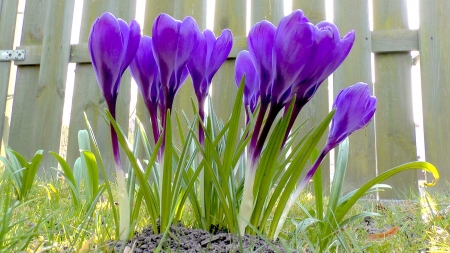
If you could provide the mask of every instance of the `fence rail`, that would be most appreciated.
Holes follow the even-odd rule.
[[[375,121],[363,130],[350,137],[350,157],[345,186],[347,191],[354,189],[377,174],[397,165],[417,159],[413,105],[411,82],[412,61],[410,51],[419,51],[420,58],[424,128],[426,159],[438,168],[442,177],[434,189],[446,191],[450,177],[449,163],[450,137],[447,130],[450,126],[450,30],[450,0],[420,0],[420,30],[408,30],[407,0],[376,0],[371,7],[369,0],[333,0],[334,23],[339,27],[342,35],[351,30],[356,31],[356,40],[352,51],[341,67],[333,74],[332,89],[327,89],[330,79],[324,82],[315,96],[300,114],[300,121],[310,117],[305,129],[319,123],[329,111],[329,91],[335,96],[339,90],[360,81],[368,83],[379,100]],[[100,93],[90,61],[87,44],[90,28],[96,17],[107,11],[127,21],[135,17],[137,5],[136,0],[84,0],[81,20],[80,41],[77,45],[70,45],[72,21],[75,0],[26,0],[19,49],[26,50],[26,60],[13,62],[17,67],[15,82],[10,84],[10,74],[13,68],[10,62],[0,62],[0,112],[5,113],[0,119],[0,135],[4,143],[26,156],[31,156],[37,150],[58,151],[60,146],[63,110],[65,95],[68,63],[76,63],[75,79],[68,136],[67,160],[71,165],[79,155],[77,143],[77,131],[85,128],[83,112],[87,114],[94,130],[107,167],[112,173],[113,163],[110,147],[109,130],[98,111],[107,106]],[[201,29],[206,27],[207,4],[215,3],[214,22],[214,31],[217,35],[223,28],[231,28],[234,36],[234,45],[228,59],[214,78],[212,97],[217,114],[225,119],[231,110],[231,102],[236,92],[234,81],[234,59],[240,50],[247,49],[246,32],[246,14],[250,13],[251,25],[264,18],[276,24],[282,17],[285,6],[283,0],[253,0],[248,13],[246,0],[228,0],[146,0],[143,34],[151,36],[151,24],[160,11],[181,19],[188,14],[196,19]],[[12,50],[19,4],[18,0],[0,0],[0,50]],[[417,192],[418,173],[404,172],[388,181],[397,191],[383,193],[382,198],[403,198],[405,193]],[[131,98],[130,77],[128,70],[122,79],[117,106],[119,123],[127,132]],[[326,19],[326,4],[332,1],[318,0],[292,0],[292,9],[301,8],[312,23],[316,23]],[[190,97],[195,96],[189,79],[177,96],[174,106],[178,110],[190,108]],[[136,114],[149,129],[149,118],[142,100],[138,95]],[[8,85],[14,85],[12,112],[7,111]],[[47,155],[42,164],[46,170],[57,166],[57,162]],[[330,159],[326,159],[324,166],[324,182],[329,182]],[[373,32],[369,26],[369,8],[373,10]],[[372,82],[372,68],[375,72],[375,83]],[[375,55],[372,64],[371,53]]]

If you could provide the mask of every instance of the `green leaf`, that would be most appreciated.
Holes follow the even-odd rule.
[[[89,207],[90,204],[98,193],[99,181],[99,177],[97,163],[95,156],[92,152],[86,150],[82,150],[84,151],[81,151],[81,157],[84,158],[86,169],[88,173],[87,174],[85,178],[89,178],[84,182],[89,184],[85,184],[85,190],[86,192],[88,188],[90,196],[86,196],[86,200]]]
[[[105,179],[105,187],[107,192],[108,198],[109,203],[113,213],[113,219],[116,226],[115,235],[117,239],[119,236],[119,221],[117,209],[115,205],[114,206],[114,201],[112,192],[109,180],[108,179],[108,175],[106,172],[100,151],[97,144],[93,130],[91,126],[87,117],[86,113],[84,111],[84,117],[86,125],[88,129],[91,140],[93,145],[94,151],[96,155],[97,161],[104,179]],[[74,176],[75,174],[75,167],[74,169]]]

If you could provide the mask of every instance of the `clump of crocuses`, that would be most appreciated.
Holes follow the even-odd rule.
[[[285,136],[285,141],[298,114],[302,108],[312,97],[321,83],[342,63],[350,51],[354,41],[354,31],[350,32],[341,39],[338,29],[334,24],[327,22],[322,22],[316,25],[310,23],[301,10],[297,10],[282,19],[277,27],[267,21],[260,21],[252,27],[248,36],[248,44],[250,56],[259,78],[259,96],[261,105],[257,117],[253,134],[248,151],[249,159],[245,174],[244,193],[240,209],[240,232],[243,233],[247,223],[250,219],[252,213],[254,197],[253,184],[260,156],[271,127],[280,111],[293,102],[294,106]],[[237,65],[236,74],[240,71]],[[251,97],[246,97],[245,100],[251,100]],[[245,51],[239,54],[247,54]]]
[[[116,116],[116,104],[121,78],[124,72],[129,66],[135,55],[139,45],[141,37],[139,24],[134,20],[128,25],[125,21],[118,19],[111,13],[103,13],[94,23],[91,29],[88,42],[89,50],[95,74],[101,91],[106,101],[109,110],[114,119]],[[120,239],[124,240],[128,239],[130,232],[130,213],[129,198],[126,191],[119,191],[119,196],[120,224],[119,229]],[[111,132],[112,145],[116,168],[117,179],[119,189],[126,189],[125,178],[125,174],[121,166],[119,146],[116,134],[111,124],[110,128]]]

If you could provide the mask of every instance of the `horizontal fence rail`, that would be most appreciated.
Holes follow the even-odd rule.
[[[0,62],[0,113],[0,132],[3,142],[29,158],[39,149],[58,152],[61,136],[63,109],[65,103],[71,103],[71,110],[68,134],[67,160],[72,166],[79,154],[77,140],[78,130],[85,128],[83,112],[87,114],[96,135],[107,168],[112,174],[114,166],[110,145],[109,129],[99,112],[106,104],[100,93],[92,67],[87,42],[90,29],[96,17],[107,11],[127,21],[135,18],[138,3],[145,3],[143,27],[143,34],[151,36],[151,27],[154,19],[162,11],[180,19],[187,15],[194,16],[202,30],[207,27],[207,6],[214,2],[214,31],[216,35],[226,28],[230,28],[234,34],[233,48],[227,60],[215,76],[211,97],[217,114],[226,120],[232,108],[232,102],[237,90],[234,81],[234,60],[239,52],[247,49],[246,19],[249,12],[251,25],[265,18],[276,25],[284,14],[285,4],[282,0],[253,2],[248,11],[246,1],[169,0],[165,1],[149,0],[145,1],[127,0],[84,0],[81,18],[80,40],[78,44],[70,44],[72,21],[75,0],[30,0],[25,2],[22,31],[15,31],[19,2],[15,0],[0,1],[0,50],[13,50],[14,33],[21,32],[21,40],[17,49],[26,51],[24,61],[14,61],[17,71],[14,83],[9,84],[12,67],[11,62]],[[380,173],[397,165],[417,159],[413,105],[411,82],[411,68],[413,64],[410,51],[419,51],[421,72],[422,94],[426,159],[437,167],[441,174],[441,179],[433,189],[446,191],[450,177],[448,149],[450,144],[450,120],[450,42],[448,21],[450,17],[450,0],[420,1],[420,30],[408,29],[407,0],[376,0],[371,7],[369,1],[353,0],[334,0],[333,16],[342,36],[352,29],[356,31],[356,40],[351,52],[346,60],[331,78],[322,84],[315,96],[303,110],[298,121],[309,119],[303,128],[308,129],[320,122],[329,111],[329,97],[335,97],[340,90],[357,82],[366,82],[372,87],[379,102],[375,120],[366,128],[351,136],[349,164],[346,177],[345,191],[353,190]],[[382,193],[381,198],[407,198],[411,192],[416,193],[418,177],[415,172],[399,174],[387,182],[396,190]],[[128,131],[131,95],[130,75],[127,70],[122,79],[118,102],[118,120],[124,131]],[[292,0],[292,9],[301,8],[312,23],[317,23],[326,19],[326,0]],[[195,97],[190,77],[175,98],[174,107],[179,111],[184,110],[192,120],[191,97]],[[65,101],[68,63],[76,63],[76,68],[72,101]],[[135,112],[146,128],[150,128],[149,117],[139,93]],[[323,182],[328,186],[330,181],[330,165],[334,164],[328,157],[323,164]],[[43,161],[43,168],[48,172],[58,164],[48,156]],[[8,89],[14,87],[12,113],[7,111]],[[373,31],[369,26],[369,8],[373,10]],[[375,82],[372,82],[372,69],[374,69]],[[375,54],[373,67],[371,54]],[[324,145],[324,140],[318,144]]]
[[[372,53],[385,53],[402,52],[419,51],[419,45],[418,30],[398,29],[397,30],[375,31],[371,32],[371,37]],[[26,51],[26,60],[14,62],[16,66],[25,65],[40,65],[42,54],[42,46],[23,46],[16,48],[18,49]],[[69,63],[91,63],[87,42],[74,45],[70,45],[70,54]],[[234,37],[233,42],[233,47],[228,57],[230,59],[234,59],[241,50],[248,50],[247,45],[247,37]]]

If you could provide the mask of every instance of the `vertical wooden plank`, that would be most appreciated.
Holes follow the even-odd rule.
[[[175,98],[173,106],[173,112],[179,112],[183,132],[187,136],[188,126],[185,122],[182,112],[183,110],[188,117],[191,122],[194,118],[194,114],[192,108],[191,97],[195,102],[197,101],[193,86],[192,81],[189,75],[186,81],[179,90]],[[203,31],[206,27],[206,0],[175,0],[174,18],[181,20],[188,16],[192,16],[196,21],[201,31]],[[178,129],[175,123],[172,128],[174,133],[178,136]],[[181,143],[178,138],[174,140],[175,145],[181,148]]]
[[[70,54],[70,41],[74,0],[52,0],[47,7],[46,17],[41,59],[39,73],[39,80],[37,86],[36,101],[34,108],[36,115],[33,128],[31,145],[32,151],[42,149],[46,151],[51,151],[58,152],[60,144],[61,130],[66,81],[67,70]],[[57,161],[49,156],[44,156],[41,165],[49,172],[54,172],[51,167],[57,167]]]
[[[259,0],[257,1],[252,1],[251,18],[251,25],[255,24],[262,20],[267,20],[271,22],[276,26],[277,26],[279,22],[284,15],[284,0]]]
[[[143,34],[148,36],[152,36],[152,29],[153,23],[156,17],[161,13],[165,13],[173,16],[174,10],[174,0],[166,1],[162,2],[157,0],[147,0],[145,7]],[[152,144],[155,143],[153,139],[152,128],[150,123],[150,119],[149,114],[144,102],[140,93],[138,91],[137,98],[136,111],[136,115],[140,120],[144,126],[151,145]],[[141,147],[139,157],[142,158],[148,159],[144,153],[144,151]]]
[[[384,172],[394,167],[417,159],[415,140],[415,134],[412,104],[411,75],[412,60],[409,52],[400,52],[391,54],[375,54],[375,94],[377,98],[376,127],[377,153],[377,165],[379,174]],[[374,15],[374,30],[399,29],[408,29],[407,8],[407,0],[401,0],[393,1],[385,0],[374,1],[373,11]],[[379,194],[381,198],[400,199],[410,196],[410,193],[418,193],[417,178],[417,171],[408,171],[397,175],[385,181],[394,188]]]
[[[318,90],[314,96],[302,110],[298,116],[296,124],[294,128],[308,119],[308,120],[304,125],[299,137],[313,127],[319,125],[329,112],[328,89],[328,80],[325,80],[320,86]],[[293,6],[292,10],[301,9],[309,20],[312,23],[316,24],[326,19],[325,1],[323,0],[312,1],[306,0],[293,0],[292,4]],[[322,184],[325,192],[330,190],[330,160],[328,155],[322,163]],[[328,133],[328,129],[327,131],[322,139],[318,144],[319,151],[324,147]],[[305,168],[305,174],[307,171]]]
[[[6,50],[7,49],[13,49],[14,35],[16,24],[16,18],[18,7],[18,1],[0,1],[0,29],[1,33],[0,40],[0,49]],[[0,62],[0,142],[2,141],[3,131],[5,125],[9,124],[9,120],[7,119],[5,114],[7,97],[11,67],[11,62]]]
[[[235,83],[234,74],[235,59],[227,59],[214,77],[212,87],[212,97],[214,105],[214,109],[218,117],[222,119],[225,123],[229,119],[233,107],[233,103],[237,93],[237,88]],[[246,1],[238,0],[230,1],[232,0],[216,0],[214,22],[214,30],[215,34],[220,34],[223,29],[228,28],[232,31],[234,38],[245,37],[246,35],[246,26],[244,25],[246,22]]]
[[[67,160],[70,165],[74,164],[75,160],[79,155],[77,136],[79,130],[86,129],[83,112],[86,112],[96,137],[105,165],[111,176],[115,168],[112,151],[109,126],[105,122],[101,115],[99,110],[106,108],[106,103],[101,93],[91,64],[77,64],[76,71],[69,132],[67,156]],[[107,11],[113,13],[117,18],[121,18],[128,23],[134,17],[136,8],[136,1],[116,0],[84,0],[82,19],[80,35],[80,43],[87,43],[90,30],[93,23],[97,17]],[[128,133],[130,94],[130,85],[131,79],[128,69],[122,77],[116,108],[117,112],[116,118],[123,131]],[[125,154],[121,151],[122,166],[125,166],[127,160]]]
[[[354,0],[334,0],[334,22],[338,27],[342,35],[351,30],[355,30],[356,34],[356,38],[352,50],[347,58],[341,66],[334,72],[333,79],[333,87],[334,97],[335,99],[340,90],[345,88],[358,82],[366,82],[373,89],[371,74],[371,41],[369,23],[369,10],[368,1]],[[355,133],[350,136],[350,149],[348,165],[343,192],[345,192],[358,188],[365,182],[375,177],[376,173],[375,150],[374,123],[373,121],[365,128]]]
[[[440,173],[441,177],[436,186],[429,188],[433,191],[438,191],[448,190],[448,183],[450,180],[450,171],[448,168],[450,161],[450,135],[448,134],[450,114],[450,85],[450,36],[449,38],[450,28],[448,21],[450,18],[450,2],[445,0],[438,0],[432,1],[420,0],[420,24],[419,35],[420,55],[423,110],[424,131],[426,160],[436,166]]]
[[[17,69],[17,75],[14,93],[9,140],[9,146],[21,154],[29,158],[33,156],[36,151],[34,146],[30,145],[33,141],[33,135],[34,121],[35,117],[39,117],[43,112],[35,111],[36,97],[38,89],[36,83],[39,78],[39,66],[19,66]],[[47,0],[38,0],[34,1],[26,1],[20,46],[42,45],[44,34],[47,7],[49,3]],[[51,168],[44,168],[49,171]]]

